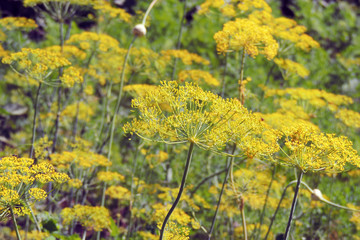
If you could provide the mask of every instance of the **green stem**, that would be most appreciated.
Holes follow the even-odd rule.
[[[227,170],[226,173],[221,190],[217,205],[215,213],[213,217],[212,223],[210,229],[208,233],[208,240],[210,240],[214,227],[216,219],[220,205],[222,197],[226,183],[228,179],[229,174],[231,165],[232,165],[234,160],[234,156],[232,157],[231,157],[229,162],[227,166]],[[233,155],[236,148],[236,144],[233,149],[232,153]]]
[[[39,86],[38,87],[34,104],[34,113],[32,126],[32,136],[31,147],[30,151],[29,158],[33,158],[34,146],[34,144],[36,136],[36,120],[38,109],[38,102],[41,88],[42,84],[43,83],[39,82]]]
[[[57,99],[58,97],[57,107],[57,111],[55,123],[55,127],[53,143],[52,148],[52,153],[54,153],[56,148],[58,134],[59,124],[61,109],[61,102],[62,88],[60,85],[58,88],[58,94]],[[60,38],[60,42],[61,54],[63,53],[64,39],[64,32],[63,27],[64,23],[62,19],[60,19],[59,26]],[[63,69],[62,66],[59,70],[59,79],[63,74]],[[59,84],[61,84],[60,82],[59,80]]]
[[[240,202],[240,207],[242,220],[243,232],[244,240],[247,240],[248,239],[247,234],[247,227],[246,222],[245,211],[244,200],[242,196]]]
[[[183,16],[182,17],[179,30],[179,34],[178,36],[176,48],[177,50],[180,49],[181,45],[181,40],[183,31],[183,27],[185,22],[186,13],[187,9],[187,0],[184,0]],[[173,67],[171,80],[174,80],[175,76],[176,69],[177,63],[178,58],[175,58],[174,61],[174,65]]]
[[[29,209],[34,221],[38,231],[41,232],[41,228],[32,209],[30,205],[30,203],[29,205],[27,201],[26,204]]]
[[[224,98],[225,90],[226,86],[226,82],[225,80],[227,79],[225,79],[227,72],[227,67],[228,53],[226,53],[225,56],[225,63],[223,75],[222,82],[222,86],[221,97]]]
[[[184,189],[186,180],[188,173],[192,157],[193,150],[194,146],[194,142],[190,142],[190,146],[188,152],[186,163],[182,179],[179,191],[174,203],[173,204],[171,208],[167,214],[163,222],[162,227],[160,231],[160,236],[159,240],[162,240],[164,235],[166,225],[171,216],[172,213],[175,209],[180,200],[182,194]]]
[[[210,179],[223,173],[224,172],[226,172],[228,168],[226,167],[225,169],[221,170],[210,175],[204,178],[190,193],[191,196],[193,196],[196,192],[204,183]]]
[[[239,100],[240,100],[243,105],[245,100],[243,85],[244,68],[245,60],[245,54],[246,54],[245,50],[243,50],[241,60],[240,76],[239,93]]]
[[[148,15],[155,4],[156,4],[157,0],[153,0],[149,6],[145,14],[143,19],[142,23],[145,27],[147,16],[148,18]]]
[[[297,183],[296,187],[292,204],[290,213],[288,222],[285,233],[284,238],[284,240],[287,240],[289,235],[292,221],[296,206],[298,194],[300,188],[301,180],[303,176],[303,171],[300,170],[300,174],[299,174]]]
[[[16,221],[15,214],[14,214],[12,206],[10,206],[10,210],[12,219],[14,224],[16,235],[18,240],[21,240],[21,235],[20,237],[18,226]]]

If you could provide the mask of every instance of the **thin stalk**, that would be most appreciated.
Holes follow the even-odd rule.
[[[296,187],[292,204],[290,213],[288,222],[285,233],[284,240],[287,240],[289,235],[292,221],[293,215],[295,211],[297,200],[299,190],[301,182],[301,180],[303,176],[303,171],[300,170],[300,174],[299,174],[297,183]]]
[[[82,240],[86,240],[86,236],[87,230],[85,229],[83,233],[83,235]]]
[[[227,67],[228,53],[226,53],[225,56],[225,63],[223,75],[222,82],[222,86],[221,97],[224,98],[225,91],[226,85],[225,79],[227,72]]]
[[[33,158],[34,146],[34,144],[36,136],[36,120],[38,109],[38,102],[41,88],[42,84],[43,83],[39,82],[39,86],[38,87],[34,104],[34,113],[32,127],[33,125],[32,134],[31,148],[30,151],[29,158]]]
[[[225,173],[228,169],[228,167],[224,168],[224,169],[214,173],[206,177],[202,180],[201,181],[190,193],[191,196],[195,194],[195,193],[204,183],[210,179],[223,173],[224,171]]]
[[[244,69],[245,59],[245,55],[246,53],[244,49],[242,54],[241,61],[240,75],[239,92],[239,99],[243,106],[244,104],[245,99],[244,90],[245,90],[243,84]]]
[[[260,217],[260,221],[259,228],[254,230],[255,234],[255,239],[258,239],[261,232],[261,226],[262,226],[265,214],[266,207],[268,199],[272,185],[275,175],[276,170],[276,166],[274,164],[272,171],[272,177],[267,190],[265,201]]]
[[[267,240],[269,234],[274,221],[278,212],[278,211],[280,208],[281,203],[284,198],[286,194],[286,191],[292,184],[297,183],[297,180],[293,181],[292,181],[285,187],[279,202],[277,207],[271,219],[271,222],[270,222],[268,230],[264,239],[265,240]]]
[[[244,201],[243,197],[241,197],[240,204],[241,215],[242,219],[243,233],[244,240],[247,240],[248,239],[247,234],[247,227],[246,223],[245,210]]]
[[[55,128],[53,141],[52,150],[53,154],[55,151],[57,142],[59,125],[61,109],[61,102],[62,88],[60,85],[58,88],[58,92],[57,99],[58,97],[57,107],[57,111],[55,123]],[[62,52],[63,54],[64,38],[64,24],[63,19],[60,19],[59,22],[60,41],[61,54]],[[63,72],[63,68],[60,68],[59,71],[59,78],[62,76]]]
[[[159,240],[162,240],[164,235],[166,225],[171,216],[172,213],[175,209],[180,200],[182,194],[184,189],[186,180],[188,173],[192,157],[193,152],[194,144],[193,142],[190,142],[190,146],[188,152],[186,163],[182,179],[179,191],[174,203],[173,204],[171,208],[167,214],[162,225],[162,227],[160,231],[160,236]]]
[[[147,17],[148,17],[148,15],[155,4],[156,4],[157,0],[153,0],[149,6],[145,14],[143,19],[142,24],[145,25]]]
[[[126,55],[124,60],[121,77],[120,82],[119,92],[118,95],[117,102],[114,113],[111,123],[111,127],[109,143],[108,153],[107,157],[110,162],[111,160],[111,150],[113,141],[115,126],[116,118],[118,114],[120,107],[121,100],[122,96],[122,92],[124,83],[125,73],[126,64],[128,60],[132,46],[137,37],[135,36],[134,36],[130,44]],[[102,191],[101,206],[105,206],[105,192],[107,187],[107,183],[104,183]],[[100,232],[101,234],[100,230],[97,234],[97,240],[101,239],[100,238]],[[109,167],[106,167],[107,172]]]
[[[39,232],[41,232],[41,228],[32,209],[30,205],[30,204],[27,203],[29,202],[26,202],[27,206],[29,209],[35,223],[36,227]]]
[[[215,213],[213,217],[212,223],[210,229],[208,233],[208,240],[210,240],[214,227],[217,215],[220,205],[222,197],[226,183],[227,182],[230,170],[230,168],[234,160],[234,156],[232,157],[231,157],[229,162],[227,166],[227,170],[226,173],[221,190],[217,205]],[[233,155],[236,148],[236,146],[234,146],[232,153]]]
[[[177,50],[180,49],[181,45],[181,41],[185,20],[187,8],[187,0],[184,0],[183,14],[180,25],[176,48]],[[174,80],[175,76],[176,69],[177,63],[178,58],[175,58],[174,61],[174,65],[173,67],[171,80]]]
[[[14,214],[12,206],[10,206],[10,210],[12,219],[14,224],[16,235],[18,240],[21,240],[21,235],[20,237],[18,226],[15,218],[15,214]]]

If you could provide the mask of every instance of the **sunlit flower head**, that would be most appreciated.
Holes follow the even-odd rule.
[[[185,83],[185,85],[180,85],[174,81],[169,82],[162,82],[160,87],[156,90],[148,93],[143,97],[136,98],[132,102],[132,106],[140,111],[140,116],[136,118],[129,123],[125,124],[124,129],[126,133],[134,133],[146,139],[163,142],[171,144],[188,142],[192,142],[200,148],[212,150],[216,152],[220,151],[230,142],[236,142],[241,141],[244,137],[261,128],[260,120],[258,120],[245,108],[241,104],[237,99],[224,99],[210,92],[206,92],[195,84],[191,83]]]
[[[239,18],[234,21],[230,21],[224,24],[223,29],[215,34],[214,36],[217,46],[217,50],[219,53],[223,53],[231,51],[238,51],[243,50],[249,55],[254,58],[259,54],[263,54],[269,61],[276,56],[278,49],[278,44],[273,37],[269,28],[265,26],[260,25],[253,21],[248,19],[239,19]]]

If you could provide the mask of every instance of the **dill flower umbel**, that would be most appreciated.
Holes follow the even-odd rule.
[[[195,63],[200,64],[209,65],[210,63],[209,61],[194,53],[191,53],[184,49],[181,49],[177,50],[174,49],[170,50],[165,50],[161,51],[161,55],[162,54],[164,59],[166,60],[170,60],[172,56],[174,58],[178,58],[186,65],[191,65]]]
[[[283,127],[282,132],[284,141],[283,156],[278,159],[280,164],[298,167],[303,172],[311,171],[314,172],[322,171],[327,172],[340,172],[344,171],[346,166],[349,164],[355,165],[356,167],[360,167],[360,158],[356,150],[352,147],[353,143],[344,136],[337,137],[333,134],[325,134],[319,131],[315,131],[307,126],[302,124],[298,124],[295,126]]]
[[[269,61],[276,56],[278,49],[278,44],[273,37],[268,27],[262,26],[251,20],[247,19],[239,19],[239,18],[234,21],[230,21],[224,24],[223,29],[215,34],[214,36],[217,46],[217,50],[219,53],[223,53],[231,51],[236,51],[243,50],[249,55],[254,58],[259,54],[263,54]]]
[[[67,225],[71,224],[74,220],[80,223],[84,227],[89,230],[100,231],[103,229],[110,227],[111,221],[109,210],[104,207],[94,206],[75,205],[74,207],[70,208],[64,208],[61,212],[61,216],[63,220],[63,225]]]
[[[53,166],[46,162],[34,165],[34,160],[29,158],[19,158],[15,156],[0,158],[0,216],[4,217],[10,215],[12,211],[16,215],[30,214],[28,207],[29,202],[42,200],[46,198],[47,193],[42,189],[35,186],[51,182],[58,183],[60,184],[65,182],[70,178],[65,174],[56,172]]]
[[[53,52],[41,49],[37,49],[23,48],[21,52],[13,53],[9,56],[3,58],[2,61],[3,63],[11,65],[17,71],[22,72],[26,75],[39,81],[43,81],[50,76],[53,71],[59,68],[71,65],[69,61],[58,53]]]
[[[228,141],[238,139],[253,129],[256,124],[255,118],[235,99],[224,99],[210,92],[204,91],[194,83],[185,83],[184,87],[173,81],[169,82],[162,82],[160,87],[156,90],[148,93],[144,97],[140,97],[132,101],[132,106],[140,111],[141,115],[130,123],[124,124],[124,131],[127,133],[135,133],[143,138],[168,143],[179,143],[192,142],[201,148],[217,151],[222,150]],[[164,109],[170,112],[165,114]]]
[[[190,79],[195,82],[200,83],[204,83],[211,86],[215,86],[215,87],[220,85],[220,82],[215,78],[208,72],[200,70],[184,70],[179,72],[178,77],[179,81],[184,81],[188,79]]]
[[[341,120],[346,126],[356,128],[360,128],[360,113],[347,109],[340,109],[335,115],[335,117]]]
[[[4,27],[7,30],[27,29],[30,29],[38,27],[34,20],[32,19],[27,18],[23,17],[6,17],[0,19],[0,26]]]
[[[274,61],[280,68],[285,70],[286,71],[285,76],[285,80],[287,80],[287,76],[290,75],[286,73],[291,73],[296,74],[303,78],[307,77],[309,74],[310,73],[308,69],[307,69],[302,65],[289,59],[275,58]]]

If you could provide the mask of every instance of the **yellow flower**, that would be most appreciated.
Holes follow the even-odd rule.
[[[58,53],[53,52],[41,49],[37,49],[23,48],[21,52],[13,53],[9,56],[3,58],[2,61],[3,63],[12,65],[19,71],[24,72],[25,75],[35,79],[39,81],[43,81],[55,70],[61,67],[67,66],[71,64],[67,59],[63,57]]]
[[[161,51],[161,55],[162,54],[164,59],[166,60],[170,60],[171,58],[172,57],[181,59],[182,62],[186,65],[191,65],[194,63],[208,65],[211,63],[209,61],[194,53],[191,53],[186,50],[181,50],[183,49],[179,50],[165,50]]]
[[[38,188],[33,188],[29,189],[29,195],[35,199],[36,200],[43,200],[47,197],[47,193],[42,189]]]
[[[179,72],[178,77],[179,81],[185,81],[186,79],[190,79],[195,82],[199,83],[203,82],[211,86],[215,86],[215,87],[220,85],[220,82],[215,78],[208,72],[200,70],[183,70]]]
[[[118,199],[129,200],[131,195],[130,191],[124,187],[120,186],[109,186],[111,187],[107,188],[105,194],[109,196],[111,198]]]
[[[12,208],[15,214],[19,216],[23,215],[30,214],[27,203],[35,200],[36,201],[45,199],[47,195],[45,191],[35,186],[38,184],[42,184],[50,182],[63,183],[70,178],[65,174],[56,172],[54,168],[51,164],[45,162],[38,164],[33,164],[35,160],[28,158],[19,158],[15,156],[10,157],[4,157],[0,159],[0,216],[4,217],[10,214],[10,209]]]
[[[61,216],[63,220],[63,225],[67,225],[71,224],[74,220],[80,223],[84,227],[89,230],[100,231],[105,228],[109,228],[111,223],[111,219],[109,211],[105,207],[76,205],[72,208],[64,208],[61,212]]]
[[[83,81],[83,77],[81,73],[81,70],[75,67],[71,66],[70,67],[65,69],[63,74],[60,78],[61,82],[66,86],[68,87],[72,87],[75,83],[82,83]]]
[[[97,174],[97,179],[100,181],[108,183],[106,184],[111,184],[115,182],[125,181],[125,177],[122,175],[116,172],[106,171],[99,171]]]
[[[110,3],[104,0],[95,0],[93,4],[94,9],[99,11],[99,12],[105,16],[109,16],[113,18],[118,18],[126,22],[130,22],[131,18],[131,15],[127,13],[124,9],[120,8],[116,8],[112,7]]]
[[[310,128],[305,125],[299,124],[295,126],[284,127],[282,130],[284,142],[283,153],[283,157],[279,158],[279,163],[286,165],[298,167],[300,169],[304,172],[311,171],[315,172],[319,171],[330,172],[340,172],[344,171],[347,164],[351,164],[360,167],[360,158],[356,150],[352,146],[352,142],[343,136],[337,137],[333,134],[325,134]]]
[[[140,111],[140,116],[124,126],[125,133],[135,133],[141,137],[167,143],[177,143],[192,142],[201,148],[208,149],[217,152],[224,148],[227,142],[232,141],[236,141],[249,134],[254,128],[261,128],[260,122],[245,109],[237,99],[224,99],[210,92],[206,92],[196,85],[189,83],[185,83],[185,86],[181,86],[175,81],[170,82],[162,82],[158,89],[132,101],[132,106]],[[161,107],[162,105],[166,105],[170,113],[165,113]]]
[[[27,29],[29,30],[33,28],[37,28],[38,26],[33,19],[31,19],[23,17],[6,17],[0,19],[0,26],[4,27],[5,29],[10,31],[14,30],[23,29],[21,30]]]
[[[66,42],[66,44],[77,45],[83,50],[87,50],[101,52],[106,52],[119,49],[118,44],[119,46],[119,42],[114,38],[108,35],[104,34],[98,34],[94,32],[83,32],[81,33],[72,35]]]
[[[360,113],[347,109],[340,109],[335,115],[335,117],[341,120],[346,126],[356,128],[360,128]]]
[[[263,54],[269,61],[276,56],[278,49],[278,44],[272,36],[270,29],[266,26],[262,26],[251,20],[247,19],[240,19],[238,18],[234,21],[230,21],[224,24],[223,29],[215,34],[214,36],[217,46],[217,50],[219,53],[223,53],[231,51],[236,51],[243,50],[253,58],[259,54]]]
[[[307,77],[309,74],[310,73],[309,70],[304,67],[304,66],[289,59],[275,58],[274,61],[279,67],[290,73],[293,73],[298,75],[303,78]],[[289,74],[285,74],[285,76],[286,76]],[[287,80],[287,77],[284,79]]]

